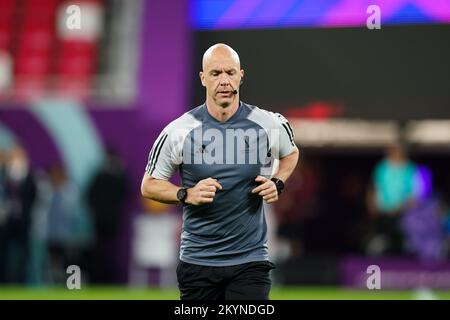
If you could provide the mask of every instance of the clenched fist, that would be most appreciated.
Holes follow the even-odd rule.
[[[217,190],[221,190],[222,186],[218,183],[216,179],[211,178],[207,178],[199,181],[194,187],[188,189],[187,192],[186,203],[194,205],[200,205],[213,202],[215,195]]]
[[[257,182],[261,183],[260,185],[252,190],[252,193],[256,193],[260,196],[268,203],[272,203],[277,201],[278,199],[278,193],[277,188],[274,182],[271,180],[267,178],[261,176],[257,176],[255,180]]]

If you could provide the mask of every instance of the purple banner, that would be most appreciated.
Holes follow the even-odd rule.
[[[441,289],[450,289],[450,262],[446,261],[436,262],[427,262],[406,258],[377,258],[355,257],[346,257],[340,263],[341,283],[346,286],[358,288],[367,288],[367,282],[375,274],[370,266],[378,266],[380,271],[381,289],[411,289],[418,288]]]

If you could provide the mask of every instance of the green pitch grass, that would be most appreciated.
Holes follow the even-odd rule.
[[[112,287],[89,287],[85,286],[78,290],[70,290],[63,288],[31,288],[9,287],[0,287],[0,300],[31,300],[120,300],[176,300],[180,297],[177,288],[170,289],[144,288]],[[353,290],[341,288],[325,287],[274,287],[271,292],[271,300],[380,300],[442,299],[445,300],[450,300],[450,291],[398,291],[376,290]]]

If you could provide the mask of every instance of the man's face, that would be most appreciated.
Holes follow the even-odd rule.
[[[232,58],[232,56],[226,52],[214,53],[205,61],[202,72],[200,72],[200,76],[202,83],[206,88],[207,94],[216,104],[224,108],[228,107],[236,98],[236,95],[231,92],[234,90],[238,90],[241,79],[243,75],[243,70],[241,70],[238,62]]]

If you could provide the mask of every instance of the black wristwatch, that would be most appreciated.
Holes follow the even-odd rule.
[[[188,194],[187,189],[189,188],[180,188],[177,192],[177,198],[182,204],[186,204],[185,200],[186,200]]]
[[[284,182],[280,179],[273,177],[275,178],[271,178],[271,180],[275,183],[277,190],[279,196],[284,190],[285,186]]]

